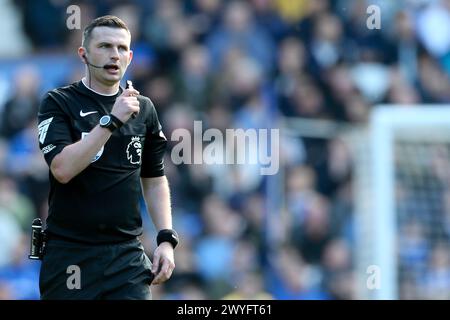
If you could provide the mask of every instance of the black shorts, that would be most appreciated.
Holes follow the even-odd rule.
[[[150,284],[154,277],[151,271],[151,262],[145,253],[141,242],[137,239],[127,241],[116,244],[100,245],[83,244],[54,238],[48,240],[44,256],[42,261],[39,279],[39,286],[42,300],[64,299],[91,300],[95,299],[126,300],[134,299],[145,300],[151,300]]]

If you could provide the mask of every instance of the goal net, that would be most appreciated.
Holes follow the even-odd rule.
[[[355,216],[357,296],[362,299],[450,299],[450,108],[446,106],[439,107],[426,105],[406,107],[385,105],[375,108],[372,114],[369,127],[362,132],[356,132],[348,138],[354,154],[354,182]]]

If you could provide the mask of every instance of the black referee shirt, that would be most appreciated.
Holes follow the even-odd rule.
[[[76,241],[92,243],[112,243],[130,239],[142,233],[142,222],[140,214],[140,198],[142,193],[140,177],[156,177],[164,175],[163,156],[167,141],[162,131],[154,106],[149,98],[139,95],[140,111],[136,118],[132,118],[119,129],[114,131],[111,137],[92,160],[90,165],[66,184],[61,184],[50,174],[49,214],[47,220],[47,232]],[[89,89],[80,81],[68,86],[52,90],[45,95],[40,106],[38,117],[39,145],[49,166],[53,158],[66,146],[82,139],[98,124],[101,117],[110,113],[117,97],[124,91],[121,87],[116,95],[108,96],[99,94]]]

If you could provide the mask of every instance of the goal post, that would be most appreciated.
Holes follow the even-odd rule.
[[[337,137],[343,140],[351,153],[352,163],[351,189],[353,202],[351,210],[353,238],[349,240],[353,259],[353,285],[356,299],[450,299],[450,105],[379,105],[373,107],[368,123],[358,125],[327,120],[292,118],[286,118],[280,123],[281,137],[312,138],[331,140]],[[282,193],[281,199],[271,196],[277,200],[272,207],[278,212],[288,215],[285,220],[277,216],[271,222],[289,221],[290,212],[286,208],[286,195]],[[275,187],[284,190],[286,182],[287,168],[282,163]],[[433,272],[434,264],[443,265],[449,276],[442,280],[442,271]]]
[[[435,196],[427,183],[427,177],[433,175],[432,159],[433,153],[431,148],[442,148],[447,149],[450,145],[450,107],[426,105],[410,106],[381,105],[374,108],[371,115],[367,139],[369,145],[366,149],[369,157],[356,153],[355,174],[355,206],[358,213],[356,229],[357,239],[357,252],[358,296],[365,299],[395,299],[408,298],[402,296],[400,279],[411,277],[413,266],[401,264],[398,257],[403,251],[401,239],[405,228],[403,223],[408,223],[414,219],[434,221],[433,224],[421,226],[426,232],[424,242],[433,247],[436,241],[444,240],[434,236],[439,225],[439,218],[431,215],[439,216],[443,214],[435,210]],[[422,217],[413,215],[405,206],[398,192],[405,192],[412,199],[420,199]],[[370,287],[367,280],[370,275],[368,269],[374,265],[379,271],[379,287]],[[423,293],[418,281],[415,277],[408,289],[418,291],[411,297],[424,298]],[[427,278],[425,262],[422,268],[424,274],[418,275],[421,280]],[[408,175],[414,176],[419,183],[413,182],[408,186]],[[402,216],[402,225],[398,225]],[[404,150],[412,151],[405,154]]]

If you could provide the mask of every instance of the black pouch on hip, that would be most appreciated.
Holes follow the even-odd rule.
[[[45,248],[47,239],[46,234],[42,227],[42,223],[41,219],[37,218],[33,220],[32,227],[29,259],[36,260],[41,260],[45,252]]]

